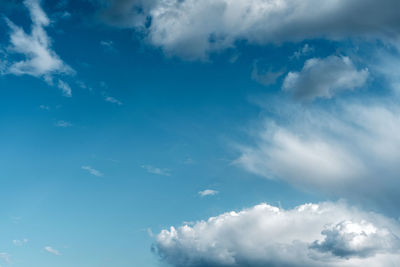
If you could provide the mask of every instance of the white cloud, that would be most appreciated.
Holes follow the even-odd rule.
[[[51,109],[50,106],[46,105],[40,105],[39,108],[43,110],[50,110]]]
[[[65,128],[70,127],[73,125],[69,122],[62,120],[60,120],[56,122],[55,125],[57,127]]]
[[[363,211],[340,202],[336,203],[306,204],[289,210],[285,210],[265,204],[261,204],[238,212],[229,212],[189,225],[184,225],[178,228],[172,227],[168,230],[164,230],[156,237],[156,250],[164,261],[174,266],[261,266],[348,266],[388,266],[396,266],[400,259],[400,241],[398,237],[400,232],[400,226],[398,222],[378,214]]]
[[[61,254],[59,251],[49,246],[46,246],[44,249],[48,252],[55,255],[60,256]]]
[[[400,239],[386,228],[378,228],[374,225],[366,221],[362,221],[358,223],[355,223],[351,221],[344,221],[335,225],[331,225],[325,228],[321,233],[325,236],[324,240],[314,242],[311,247],[322,252],[329,252],[337,256],[345,258],[350,258],[355,256],[362,257],[369,257],[381,252],[389,252],[396,253],[400,247]]]
[[[107,102],[109,102],[120,106],[124,104],[123,103],[117,99],[113,97],[109,96],[105,96],[104,100]]]
[[[306,61],[303,68],[300,72],[289,72],[284,81],[282,88],[285,91],[289,92],[296,98],[302,100],[311,101],[317,98],[330,98],[338,92],[346,90],[352,90],[365,84],[369,73],[367,69],[365,69],[358,71],[352,62],[348,57],[329,56],[329,57],[323,59],[317,58],[313,58]]]
[[[162,47],[166,53],[176,55],[190,59],[206,58],[208,52],[233,47],[236,41],[245,40],[254,44],[281,43],[287,41],[299,41],[315,38],[326,38],[332,40],[337,40],[352,37],[358,37],[377,38],[395,40],[399,32],[400,19],[397,11],[400,7],[400,3],[396,0],[355,0],[351,1],[341,0],[326,0],[322,2],[318,0],[210,0],[155,0],[151,1],[129,0],[124,1],[110,0],[109,8],[105,11],[107,23],[124,27],[146,28],[148,41],[154,45]]]
[[[314,51],[314,48],[307,44],[306,43],[303,47],[296,51],[294,53],[290,58],[291,59],[295,58],[298,59],[303,56],[305,56],[309,54]]]
[[[58,55],[51,49],[51,40],[48,36],[44,28],[50,24],[50,20],[40,6],[40,0],[25,0],[24,3],[29,10],[32,22],[31,30],[30,34],[26,33],[23,28],[16,25],[7,18],[7,22],[11,30],[10,37],[10,44],[7,50],[10,55],[15,54],[22,55],[25,59],[15,61],[9,60],[6,65],[3,73],[7,73],[17,75],[30,75],[36,77],[40,77],[50,84],[53,84],[53,76],[56,74],[73,74],[74,70],[62,61]]]
[[[63,96],[68,97],[72,97],[72,91],[69,85],[66,83],[60,80],[58,82],[58,87],[61,89]]]
[[[82,166],[81,168],[84,170],[88,171],[91,174],[95,176],[104,176],[102,175],[104,174],[99,171],[95,169],[90,166]]]
[[[198,193],[201,197],[210,196],[211,196],[215,195],[219,193],[220,192],[215,190],[209,189],[205,189],[207,190],[199,191]]]
[[[398,205],[398,196],[400,165],[400,135],[400,107],[388,101],[381,101],[380,105],[364,99],[365,104],[361,105],[354,102],[346,102],[332,106],[327,110],[316,107],[305,109],[301,107],[287,106],[282,107],[286,113],[282,113],[283,119],[278,116],[273,119],[267,119],[264,129],[257,131],[256,145],[240,147],[241,155],[236,162],[249,171],[270,179],[280,179],[308,191],[323,193],[330,195],[349,198],[364,204],[369,203],[385,209],[395,209]]]
[[[12,241],[12,243],[16,246],[22,246],[28,242],[28,239],[24,238],[25,239],[17,240],[17,239]]]
[[[169,169],[162,169],[149,165],[142,165],[141,167],[147,171],[147,172],[158,175],[169,176],[171,175]]]

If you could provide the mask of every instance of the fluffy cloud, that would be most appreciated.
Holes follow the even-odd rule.
[[[50,84],[53,84],[53,76],[56,74],[73,74],[74,72],[68,65],[64,63],[56,53],[51,49],[51,40],[48,36],[44,28],[49,25],[50,21],[45,12],[41,9],[39,0],[27,0],[23,2],[29,10],[32,22],[31,30],[30,34],[26,33],[23,28],[16,25],[7,18],[7,22],[11,30],[10,37],[10,44],[7,50],[9,59],[14,54],[22,55],[25,58],[21,60],[8,60],[3,68],[2,74],[29,75],[36,77],[40,77]],[[66,83],[59,80],[58,87],[63,90],[63,94],[66,96],[70,96],[70,89]]]
[[[289,72],[284,81],[282,88],[285,91],[289,92],[296,98],[301,100],[310,101],[314,100],[316,98],[330,98],[337,93],[344,90],[351,90],[355,88],[360,87],[365,84],[368,76],[368,70],[365,69],[358,71],[352,62],[348,57],[329,56],[329,57],[323,59],[313,58],[306,61],[303,68],[300,72]]]
[[[210,218],[206,221],[199,221],[191,226],[185,225],[178,228],[172,227],[168,230],[163,230],[156,238],[156,250],[163,260],[175,266],[308,266],[396,266],[400,259],[399,252],[400,244],[398,236],[400,232],[400,226],[398,222],[374,213],[368,213],[339,202],[335,203],[306,204],[290,210],[285,210],[265,204],[258,205],[239,212],[229,212]]]
[[[369,203],[388,210],[397,208],[399,199],[397,189],[400,185],[399,177],[400,169],[400,136],[396,133],[400,132],[400,107],[387,100],[377,104],[364,99],[366,104],[362,105],[353,102],[349,102],[335,105],[327,110],[317,107],[306,109],[299,107],[285,107],[284,118],[275,117],[275,121],[268,119],[263,130],[258,131],[257,145],[240,147],[242,154],[236,162],[251,172],[272,179],[280,179],[308,191],[324,192],[334,196],[344,197],[364,203]]]
[[[231,47],[239,40],[246,40],[255,44],[278,43],[289,41],[298,41],[314,38],[327,38],[333,40],[337,40],[350,37],[360,37],[389,39],[396,42],[396,37],[399,33],[400,19],[397,11],[400,7],[400,2],[396,0],[356,0],[352,1],[340,0],[327,0],[322,2],[318,0],[187,0],[157,0],[151,1],[129,0],[108,0],[108,8],[102,10],[110,24],[126,27],[134,27],[147,28],[149,42],[164,49],[166,53],[192,59],[205,57],[208,52]]]
[[[391,252],[395,253],[400,247],[400,239],[386,228],[380,229],[372,224],[362,220],[360,223],[355,223],[351,221],[344,221],[330,226],[321,232],[325,237],[324,241],[315,241],[311,247],[319,250],[323,252],[329,252],[337,256],[345,258],[350,258],[355,256],[364,257],[368,257],[380,252]]]

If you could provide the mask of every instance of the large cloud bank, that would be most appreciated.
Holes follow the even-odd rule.
[[[386,210],[396,210],[398,206],[398,189],[400,185],[400,135],[400,110],[398,105],[388,100],[384,101],[378,104],[372,103],[361,105],[355,102],[343,102],[328,109],[313,107],[306,109],[302,107],[287,106],[286,110],[282,116],[286,119],[267,119],[264,128],[258,131],[256,139],[258,140],[256,145],[241,146],[241,156],[236,162],[249,171],[270,179],[280,179],[308,191],[324,192],[331,196],[344,197],[362,203],[367,203]]]
[[[192,59],[205,57],[208,52],[231,47],[239,40],[245,40],[255,44],[278,43],[289,41],[300,41],[312,38],[325,38],[336,40],[351,37],[377,38],[396,42],[399,34],[400,18],[397,13],[400,8],[400,2],[396,0],[355,0],[351,1],[341,0],[188,0],[154,0],[150,1],[130,0],[102,0],[107,3],[101,13],[104,20],[110,24],[125,27],[147,28],[148,34],[148,39],[152,44],[162,47],[165,52]]]
[[[400,246],[400,226],[398,222],[374,213],[367,213],[340,202],[335,203],[305,204],[290,210],[285,210],[265,204],[258,205],[239,212],[230,212],[189,225],[184,225],[178,228],[172,227],[168,230],[163,230],[157,237],[156,250],[163,258],[167,262],[174,266],[313,266],[396,266],[400,260],[399,250]]]

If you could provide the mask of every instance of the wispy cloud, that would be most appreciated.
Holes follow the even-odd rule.
[[[65,128],[67,127],[71,127],[72,125],[71,123],[63,120],[60,120],[56,122],[55,125],[57,127]]]
[[[104,50],[104,51],[108,52],[112,52],[113,53],[117,52],[117,51],[114,45],[114,42],[110,40],[102,40],[100,43],[100,44]]]
[[[22,246],[28,242],[28,239],[25,238],[20,240],[16,239],[11,242],[16,246]]]
[[[215,195],[219,193],[220,192],[215,190],[209,189],[205,189],[207,190],[199,191],[198,193],[201,197],[210,196],[211,196]]]
[[[0,255],[0,260],[1,258],[4,262],[9,263],[10,263],[10,254],[3,252],[1,252]]]
[[[104,99],[107,103],[108,102],[119,105],[119,106],[123,105],[123,103],[117,99],[113,97],[109,96],[105,96]]]
[[[146,170],[147,170],[147,172],[158,175],[169,176],[171,175],[169,169],[162,169],[149,165],[142,165],[141,167]]]
[[[91,174],[95,176],[104,176],[102,175],[104,174],[99,171],[95,169],[90,166],[82,166],[81,168],[84,170],[88,171]]]
[[[53,84],[53,76],[57,74],[74,74],[74,70],[62,61],[58,55],[51,49],[51,40],[48,36],[44,28],[50,24],[50,20],[40,6],[40,1],[36,0],[27,0],[23,2],[29,10],[32,22],[31,33],[26,33],[23,28],[16,25],[8,19],[6,19],[8,25],[11,30],[10,37],[10,45],[7,50],[8,54],[12,55],[15,54],[22,55],[24,59],[15,61],[11,60],[7,60],[3,73],[18,75],[29,75],[42,78],[48,83],[52,85]],[[71,95],[70,91],[64,82],[59,82],[58,87],[63,90],[63,94],[68,97]]]
[[[43,249],[48,252],[55,255],[60,256],[61,254],[59,251],[49,246],[47,246]]]
[[[58,82],[58,88],[61,89],[63,96],[68,97],[72,97],[72,91],[70,87],[67,83],[60,80]]]
[[[40,105],[39,108],[43,110],[50,110],[51,109],[50,106],[46,105]]]

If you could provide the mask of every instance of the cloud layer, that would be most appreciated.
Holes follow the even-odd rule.
[[[236,162],[249,171],[270,179],[280,179],[308,191],[326,193],[330,196],[344,197],[359,202],[372,204],[388,210],[398,206],[398,194],[397,189],[400,185],[399,177],[400,169],[398,162],[400,161],[400,138],[397,134],[400,130],[400,107],[386,99],[378,104],[364,99],[366,104],[361,105],[353,101],[342,102],[328,109],[315,107],[305,109],[300,106],[284,106],[283,118],[267,119],[264,129],[258,131],[257,144],[252,146],[241,146],[241,157]]]
[[[210,218],[206,221],[200,221],[191,226],[187,225],[162,231],[157,237],[156,249],[162,259],[175,266],[303,266],[395,266],[400,259],[399,253],[400,241],[398,237],[400,229],[399,223],[377,214],[367,213],[340,202],[335,203],[305,204],[290,210],[285,210],[265,204],[261,204],[239,212],[229,212]]]
[[[324,38],[336,40],[352,37],[378,38],[395,42],[399,33],[400,19],[397,11],[400,7],[400,3],[396,0],[357,0],[353,1],[339,0],[328,0],[323,2],[316,0],[201,0],[157,0],[151,1],[129,0],[110,0],[102,12],[104,20],[113,25],[124,27],[146,28],[149,42],[154,45],[162,47],[166,53],[176,55],[190,59],[204,58],[210,52],[235,46],[236,41],[245,40],[249,42],[258,44],[273,43],[281,43],[287,41],[299,41],[315,38]]]

